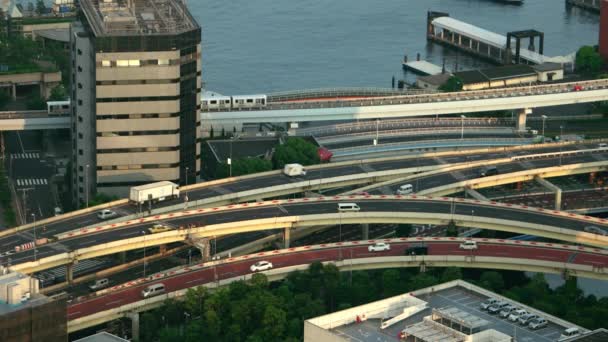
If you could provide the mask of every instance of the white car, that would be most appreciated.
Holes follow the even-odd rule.
[[[105,220],[113,218],[117,216],[118,216],[116,212],[113,211],[108,209],[103,209],[105,210],[102,210],[97,213],[97,217],[101,220]]]
[[[509,321],[513,322],[517,322],[521,316],[528,314],[526,310],[520,309],[513,311],[508,317]]]
[[[463,242],[459,245],[460,250],[461,249],[470,250],[474,250],[478,248],[476,241],[468,240],[467,240]]]
[[[268,261],[259,261],[252,265],[251,266],[250,268],[251,272],[256,272],[269,270],[273,268],[273,264]]]
[[[382,242],[378,242],[376,243],[368,246],[368,251],[371,252],[389,251],[390,250],[390,246],[388,243]]]

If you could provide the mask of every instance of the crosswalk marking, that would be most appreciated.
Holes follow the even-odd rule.
[[[47,179],[33,178],[29,178],[27,179],[17,179],[16,181],[18,186],[22,187],[23,186],[28,186],[45,185],[49,184]]]
[[[38,153],[14,153],[16,154],[11,154],[10,157],[12,159],[38,159],[40,158],[40,154]]]

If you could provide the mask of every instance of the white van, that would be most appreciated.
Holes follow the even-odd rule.
[[[109,284],[109,279],[107,278],[103,278],[101,279],[97,279],[95,283],[89,286],[89,287],[92,291],[96,291],[103,288],[107,287]]]
[[[338,203],[338,211],[341,212],[355,211],[354,212],[360,211],[360,207],[355,203]]]
[[[467,241],[462,242],[459,246],[460,249],[471,250],[477,249],[478,247],[476,241],[469,240],[465,240]]]
[[[565,340],[570,338],[573,337],[580,335],[580,330],[577,328],[569,328],[565,330],[564,331],[560,336],[558,340],[559,341]]]
[[[413,186],[410,184],[405,184],[401,186],[397,189],[396,194],[399,195],[405,195],[409,194],[413,192]]]
[[[165,292],[165,288],[164,284],[160,283],[158,284],[151,285],[144,289],[141,293],[143,298],[146,298],[161,294]]]

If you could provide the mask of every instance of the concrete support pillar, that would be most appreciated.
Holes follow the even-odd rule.
[[[595,181],[596,176],[596,172],[591,172],[589,175],[589,184],[593,184]]]
[[[164,254],[166,252],[167,248],[168,247],[164,244],[163,244],[159,246],[159,250],[160,254]]]
[[[67,264],[66,269],[66,281],[69,283],[67,284],[72,284],[73,280],[73,274],[74,262]]]
[[[544,187],[554,192],[555,194],[555,210],[561,210],[562,196],[562,189],[550,182],[543,178],[539,176],[535,176],[535,181],[540,184]]]
[[[289,248],[290,246],[291,235],[290,233],[290,229],[289,227],[284,229],[284,237],[283,235],[284,243],[284,248]]]
[[[520,181],[516,183],[516,189],[517,191],[521,191],[523,187],[523,182]]]
[[[369,224],[363,224],[361,225],[362,231],[362,240],[366,240],[369,239]]]
[[[121,251],[123,252],[119,252],[119,257],[122,264],[124,264],[126,261],[126,251]]]
[[[131,325],[132,335],[132,341],[137,342],[140,340],[139,327],[140,329],[139,317],[139,313],[135,312],[133,313],[129,313],[128,316],[131,320],[132,326]]]
[[[462,35],[459,34],[458,39],[458,45],[462,45]]]
[[[13,101],[16,101],[17,99],[17,93],[16,84],[13,83],[12,86],[12,97]]]
[[[533,114],[532,113],[532,109],[527,108],[520,110],[517,114],[516,129],[518,132],[522,132],[526,131],[526,127],[527,115]]]
[[[472,197],[478,200],[483,201],[488,201],[490,200],[475,190],[468,187],[466,189],[465,187],[465,192]]]

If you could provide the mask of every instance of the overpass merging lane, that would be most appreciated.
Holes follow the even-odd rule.
[[[351,163],[310,168],[306,176],[302,177],[291,178],[284,175],[279,171],[248,177],[238,177],[220,184],[207,186],[203,183],[188,188],[192,190],[182,191],[182,196],[186,193],[190,202],[245,191],[267,188],[272,186],[283,185],[304,181],[320,180],[335,177],[361,174],[378,171],[387,171],[399,169],[426,167],[431,169],[456,163],[469,162],[498,159],[532,154],[587,149],[597,147],[596,143],[568,144],[561,146],[547,145],[538,145],[521,148],[507,148],[491,149],[487,153],[482,152],[476,153],[472,151],[465,154],[439,154],[440,157],[428,156],[404,158],[390,158],[386,160],[368,160],[355,163]],[[40,221],[36,224],[38,237],[49,237],[64,232],[83,227],[105,223],[97,218],[95,210],[75,216],[64,215],[65,219],[58,217]],[[27,233],[23,233],[0,238],[0,254],[18,245],[31,242],[33,234],[31,230]],[[109,207],[123,217],[136,214],[139,208],[124,201],[122,203]],[[176,200],[162,202],[153,206],[154,209],[183,204],[183,198]],[[360,183],[365,183],[369,180],[361,180]],[[293,189],[294,193],[301,190]],[[238,198],[233,201],[238,202]]]
[[[316,261],[323,262],[343,261],[342,266],[358,269],[397,267],[416,267],[422,264],[441,266],[449,266],[451,260],[456,264],[464,262],[473,267],[491,267],[491,262],[497,262],[496,268],[524,270],[535,270],[541,266],[554,273],[567,272],[576,273],[576,269],[588,269],[598,273],[598,277],[605,279],[608,275],[603,269],[608,266],[608,252],[604,250],[557,244],[485,239],[477,239],[478,250],[465,250],[458,248],[462,239],[448,238],[401,238],[403,239],[381,240],[390,243],[390,250],[381,252],[369,252],[368,247],[374,240],[300,247],[277,251],[265,252],[204,264],[185,267],[181,269],[169,271],[115,286],[109,289],[100,291],[90,297],[79,298],[68,306],[68,319],[73,327],[76,320],[87,320],[87,316],[113,309],[142,300],[141,291],[147,286],[154,283],[164,283],[167,292],[172,292],[228,279],[237,278],[250,274],[250,266],[257,261],[264,260],[272,262],[274,269],[269,274],[276,273],[277,269],[309,264]],[[429,255],[409,255],[408,247],[426,245]],[[391,258],[391,263],[386,257],[400,257],[398,260]],[[373,259],[379,259],[379,264],[375,265]],[[363,263],[364,259],[370,262]]]
[[[201,232],[177,229],[177,234],[170,242],[185,241],[189,234],[211,236],[251,231],[253,230],[301,227],[314,224],[318,220],[325,220],[321,224],[394,223],[421,223],[446,224],[452,219],[459,225],[488,229],[506,230],[551,237],[558,236],[565,236],[579,243],[589,243],[606,246],[607,242],[594,234],[582,233],[585,226],[594,225],[606,228],[608,224],[607,220],[561,212],[507,204],[450,198],[432,198],[412,196],[347,196],[343,197],[314,198],[295,200],[283,200],[235,205],[224,207],[194,210],[189,212],[167,214],[148,218],[143,224],[140,220],[118,224],[116,228],[109,227],[97,233],[95,229],[76,231],[73,236],[68,235],[59,245],[55,243],[39,247],[35,256],[32,250],[12,255],[12,265],[22,264],[26,262],[76,250],[77,257],[83,257],[81,251],[96,245],[101,249],[96,256],[114,253],[103,245],[115,241],[125,241],[124,250],[142,248],[144,245],[131,245],[132,242],[143,243],[148,246],[167,243],[157,241],[167,233],[142,235],[149,227],[159,222],[176,227],[201,227]],[[336,205],[341,202],[356,202],[361,210],[355,213],[339,213]],[[265,218],[267,222],[263,228],[256,228]]]

